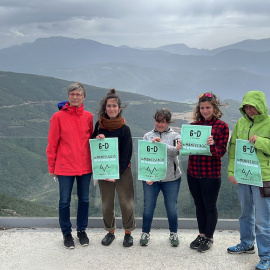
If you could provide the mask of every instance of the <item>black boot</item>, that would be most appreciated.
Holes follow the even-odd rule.
[[[129,247],[133,245],[133,236],[132,238],[131,233],[125,233],[123,244],[124,247]]]
[[[103,244],[101,245],[108,246],[112,243],[115,238],[115,237],[114,233],[109,233],[111,232],[107,233],[107,235],[103,238],[101,243]]]

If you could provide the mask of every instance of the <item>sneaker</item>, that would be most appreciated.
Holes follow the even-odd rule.
[[[202,242],[205,238],[206,237],[203,237],[199,235],[198,235],[196,239],[192,242],[191,241],[190,248],[193,249],[197,249]]]
[[[124,247],[129,247],[133,245],[133,236],[132,238],[131,233],[125,233],[123,244]]]
[[[103,244],[101,245],[108,246],[112,243],[115,238],[115,237],[114,233],[109,233],[111,232],[107,233],[107,235],[103,238],[101,243]]]
[[[170,235],[169,239],[170,241],[171,246],[174,247],[178,247],[179,244],[178,235],[177,233],[171,232]]]
[[[245,249],[241,244],[236,244],[238,245],[230,247],[227,249],[228,253],[235,254],[240,254],[244,253],[253,254],[255,253],[254,246],[254,245],[250,248],[249,249]]]
[[[150,238],[150,234],[149,233],[145,233],[143,232],[141,236],[140,243],[141,246],[147,246],[149,244]]]
[[[208,238],[207,238],[203,239],[203,240],[197,249],[198,252],[205,252],[209,250],[211,249],[209,248],[211,248],[213,244],[213,240]]]
[[[79,240],[81,246],[88,246],[89,244],[89,239],[85,231],[77,231],[77,237]]]
[[[65,248],[70,249],[74,249],[75,247],[74,240],[70,232],[69,234],[65,235],[64,238],[64,244]]]
[[[270,268],[270,260],[260,260],[260,261],[256,267],[256,269],[263,270],[269,270]]]

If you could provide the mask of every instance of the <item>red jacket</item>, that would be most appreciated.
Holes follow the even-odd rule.
[[[91,173],[92,170],[89,141],[93,132],[93,115],[89,112],[84,110],[83,104],[80,108],[74,107],[69,107],[68,102],[62,109],[62,110],[54,114],[50,121],[50,127],[48,136],[47,157],[49,172],[58,175],[63,175],[67,176],[80,175]]]

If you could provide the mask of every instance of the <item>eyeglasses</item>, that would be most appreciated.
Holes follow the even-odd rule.
[[[202,93],[204,94],[200,95],[199,99],[200,99],[204,96],[211,98],[212,98],[212,95],[209,93]]]
[[[78,93],[70,93],[69,96],[74,97],[72,98],[77,97],[79,98],[83,96],[82,94]]]
[[[245,111],[248,110],[255,110],[256,108],[254,106],[250,105],[244,105],[243,108]]]

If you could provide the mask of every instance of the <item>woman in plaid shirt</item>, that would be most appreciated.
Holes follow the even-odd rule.
[[[198,237],[190,244],[190,248],[195,249],[200,252],[204,252],[210,249],[213,244],[213,236],[218,218],[218,216],[216,204],[221,184],[221,157],[226,153],[226,149],[229,136],[229,129],[227,124],[219,119],[223,114],[219,108],[220,103],[216,96],[212,93],[204,93],[199,98],[198,104],[194,112],[193,120],[194,119],[193,125],[203,125],[212,126],[211,136],[208,137],[207,141],[207,145],[209,145],[212,156],[200,155],[190,155],[188,164],[187,175],[188,185],[196,207],[196,214],[199,231]]]

